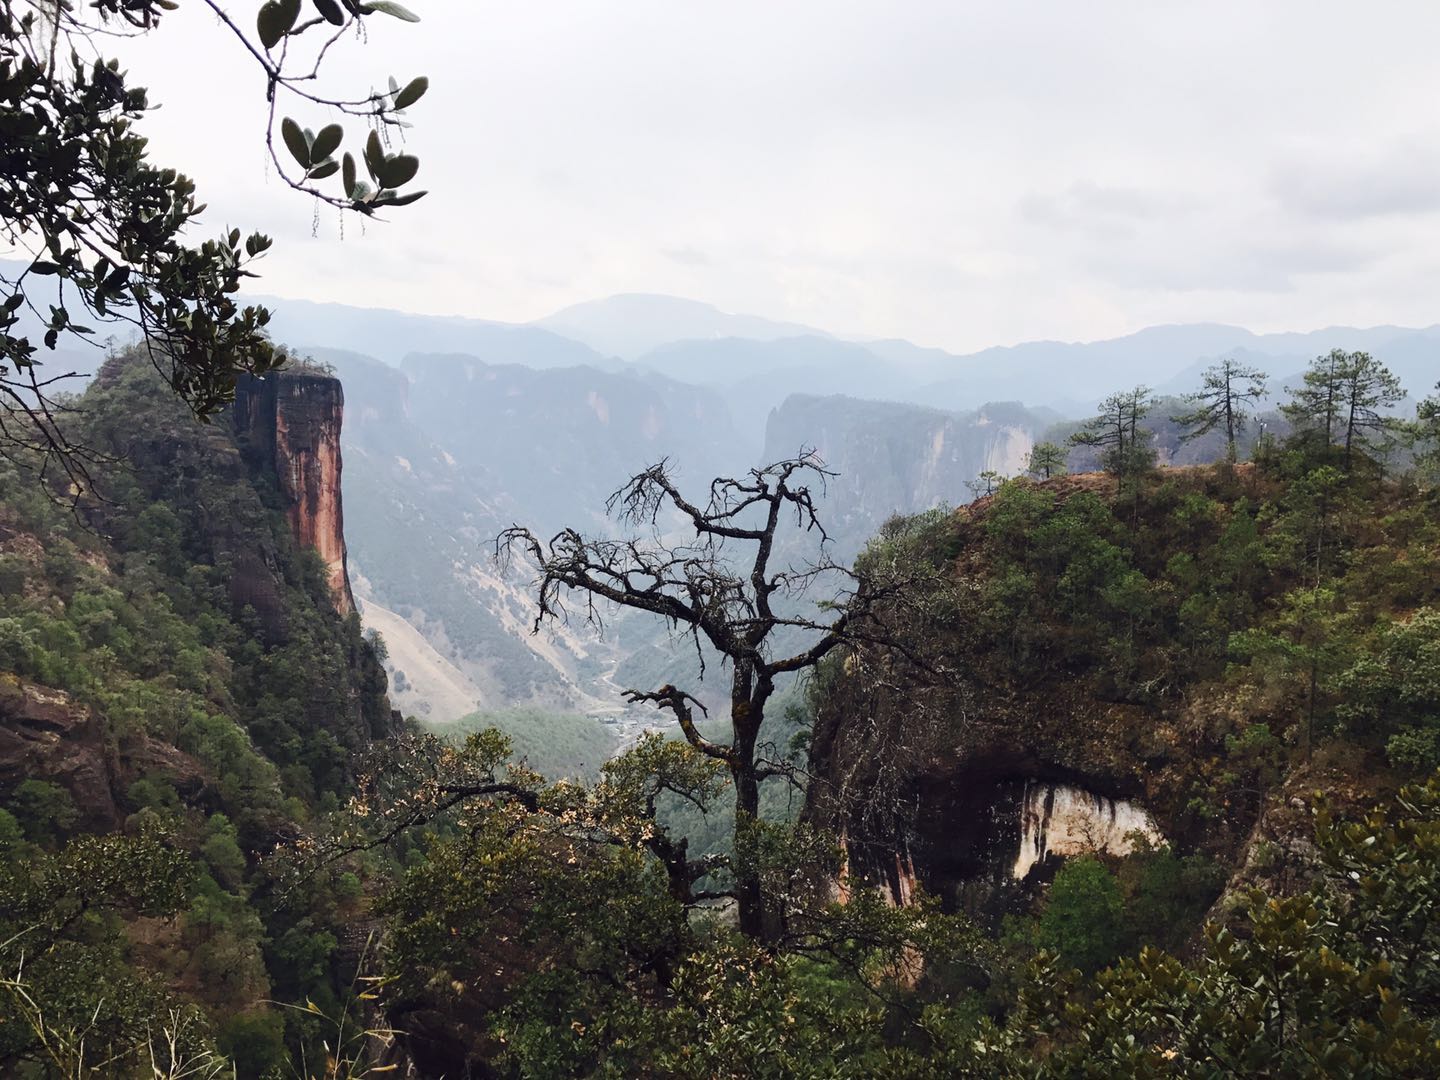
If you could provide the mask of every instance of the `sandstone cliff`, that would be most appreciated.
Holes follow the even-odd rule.
[[[336,609],[348,615],[355,607],[348,576],[341,493],[342,456],[340,438],[344,407],[343,389],[338,379],[318,369],[301,367],[258,378],[241,376],[232,417],[242,445],[261,470],[276,477],[294,536],[300,547],[315,549],[328,567]]]

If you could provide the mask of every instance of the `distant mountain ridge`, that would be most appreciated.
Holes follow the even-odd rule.
[[[1440,328],[1355,327],[1268,336],[1217,324],[1154,327],[1107,342],[1028,342],[962,356],[900,340],[856,342],[792,324],[725,313],[697,302],[634,295],[580,305],[534,324],[518,325],[280,301],[273,324],[278,338],[335,365],[346,387],[347,529],[362,613],[390,642],[396,699],[406,710],[442,722],[479,709],[534,705],[627,721],[618,691],[625,686],[671,680],[694,658],[642,619],[609,619],[603,639],[576,618],[553,633],[531,634],[535,603],[525,568],[508,575],[493,562],[495,535],[513,522],[549,535],[566,525],[602,535],[615,527],[604,515],[605,497],[637,470],[669,457],[686,491],[701,493],[710,479],[814,448],[836,474],[820,507],[837,559],[849,561],[890,516],[968,502],[982,470],[1015,475],[1038,438],[1062,437],[1108,393],[1142,383],[1171,396],[1192,390],[1216,356],[1235,356],[1270,373],[1270,407],[1313,356],[1335,347],[1368,349],[1389,364],[1416,397],[1440,379]]]
[[[633,359],[676,341],[698,341],[719,338],[737,338],[764,341],[806,336],[831,337],[825,331],[795,323],[772,320],[758,316],[730,313],[706,303],[661,294],[622,294],[572,305],[531,324],[584,343],[604,354]]]
[[[1244,354],[1279,381],[1295,375],[1316,355],[1337,347],[1370,351],[1388,365],[1412,393],[1427,391],[1440,376],[1440,327],[1332,327],[1311,331],[1260,334],[1225,324],[1161,325],[1112,339],[1088,342],[1033,341],[959,354],[898,339],[855,341],[813,327],[724,311],[702,302],[647,294],[626,294],[574,305],[527,325],[258,297],[273,305],[275,338],[299,348],[326,347],[352,350],[397,366],[411,353],[464,354],[489,364],[515,364],[538,369],[588,366],[611,372],[631,368],[719,390],[731,409],[733,420],[746,434],[759,439],[768,413],[791,393],[838,394],[968,411],[993,400],[1016,400],[1078,417],[1087,414],[1107,392],[1139,384],[1178,394],[1194,385],[1202,368],[1219,356]]]

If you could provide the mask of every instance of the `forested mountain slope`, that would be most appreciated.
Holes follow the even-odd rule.
[[[1380,478],[1369,463],[1349,473],[1291,450],[1270,452],[1254,465],[1172,467],[1124,484],[1097,472],[1037,483],[1020,479],[953,515],[929,514],[890,523],[861,558],[933,564],[941,575],[929,601],[915,606],[905,633],[915,651],[933,643],[943,657],[943,681],[916,670],[912,679],[868,680],[837,664],[818,682],[811,811],[845,831],[858,863],[897,889],[920,885],[962,907],[1006,902],[1015,887],[1027,788],[1070,788],[1142,806],[1177,852],[1204,856],[1235,872],[1266,843],[1284,850],[1305,832],[1310,795],[1321,788],[1340,804],[1368,799],[1440,765],[1440,666],[1440,492]]]
[[[0,1071],[16,1076],[48,1054],[44,1041],[84,1032],[90,1062],[120,1053],[113,1071],[140,1070],[147,1031],[172,1001],[182,1044],[201,1046],[212,1036],[250,1076],[281,1063],[284,1046],[318,1034],[317,1022],[267,1004],[311,1000],[332,1013],[354,968],[350,933],[360,881],[322,872],[296,889],[280,891],[258,860],[347,797],[360,753],[395,729],[382,670],[328,565],[297,542],[296,480],[307,486],[315,446],[340,425],[338,383],[301,370],[271,376],[288,432],[257,426],[256,416],[199,424],[139,354],[111,359],[65,423],[68,436],[91,452],[92,490],[72,493],[10,463],[0,466],[0,904],[0,971],[22,980],[37,1012],[7,1008],[0,1022]],[[324,416],[282,404],[315,396]],[[277,434],[288,465],[282,476],[273,471]]]

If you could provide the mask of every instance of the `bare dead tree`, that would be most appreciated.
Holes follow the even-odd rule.
[[[684,497],[666,460],[635,475],[607,500],[607,512],[631,532],[621,539],[587,537],[567,528],[544,542],[527,528],[513,525],[496,539],[497,556],[506,563],[521,555],[537,568],[537,632],[547,621],[567,619],[566,600],[579,593],[585,618],[598,624],[606,603],[655,614],[692,639],[698,652],[707,644],[720,654],[730,682],[730,739],[727,744],[704,737],[695,714],[707,710],[692,694],[669,684],[654,690],[629,689],[624,696],[672,713],[691,746],[726,766],[735,789],[735,851],[732,892],[743,934],[772,941],[779,931],[778,912],[768,911],[758,869],[746,854],[758,819],[760,781],[792,773],[789,764],[767,760],[756,749],[779,677],[811,668],[839,647],[885,637],[876,615],[897,585],[863,579],[831,559],[811,488],[834,476],[812,451],[799,456],[752,470],[744,477],[714,479],[702,505]],[[800,532],[819,534],[820,557],[802,566],[773,566],[778,528],[790,521]],[[663,528],[678,519],[687,535],[683,543],[664,539]],[[822,580],[830,587],[819,604],[803,606]],[[775,656],[779,637],[795,650]]]

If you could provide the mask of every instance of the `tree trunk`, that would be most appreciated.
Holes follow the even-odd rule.
[[[1224,409],[1226,421],[1227,443],[1227,459],[1230,464],[1235,464],[1237,460],[1235,421],[1234,415],[1233,396],[1228,378],[1225,390]]]
[[[750,662],[740,661],[736,663],[732,689],[732,723],[734,756],[730,767],[735,790],[735,815],[733,845],[736,858],[735,881],[739,928],[744,935],[756,941],[772,942],[779,933],[773,913],[768,911],[761,884],[752,826],[759,822],[759,778],[756,760],[756,746],[764,718],[764,707],[774,687],[771,679],[762,673],[757,681]]]
[[[754,864],[755,853],[749,826],[758,821],[759,787],[753,764],[749,768],[741,767],[738,762],[733,772],[736,793],[734,846],[738,864],[735,883],[737,898],[739,927],[742,933],[753,940],[762,940],[766,935],[766,915],[764,898],[757,868]]]
[[[755,747],[764,706],[755,709],[753,665],[747,660],[737,660],[734,667],[731,708],[733,757],[730,770],[735,789],[735,814],[733,838],[735,887],[740,931],[753,940],[763,939],[766,923],[764,899],[757,867],[751,825],[759,820],[759,782],[755,761]]]
[[[1311,760],[1314,728],[1318,690],[1318,670],[1319,664],[1317,655],[1312,655],[1311,662],[1309,684],[1309,697],[1303,746],[1304,761],[1308,764]]]
[[[1356,428],[1356,404],[1353,390],[1352,392],[1347,419],[1344,449],[1344,470],[1347,475],[1351,472],[1352,462],[1354,437]]]

